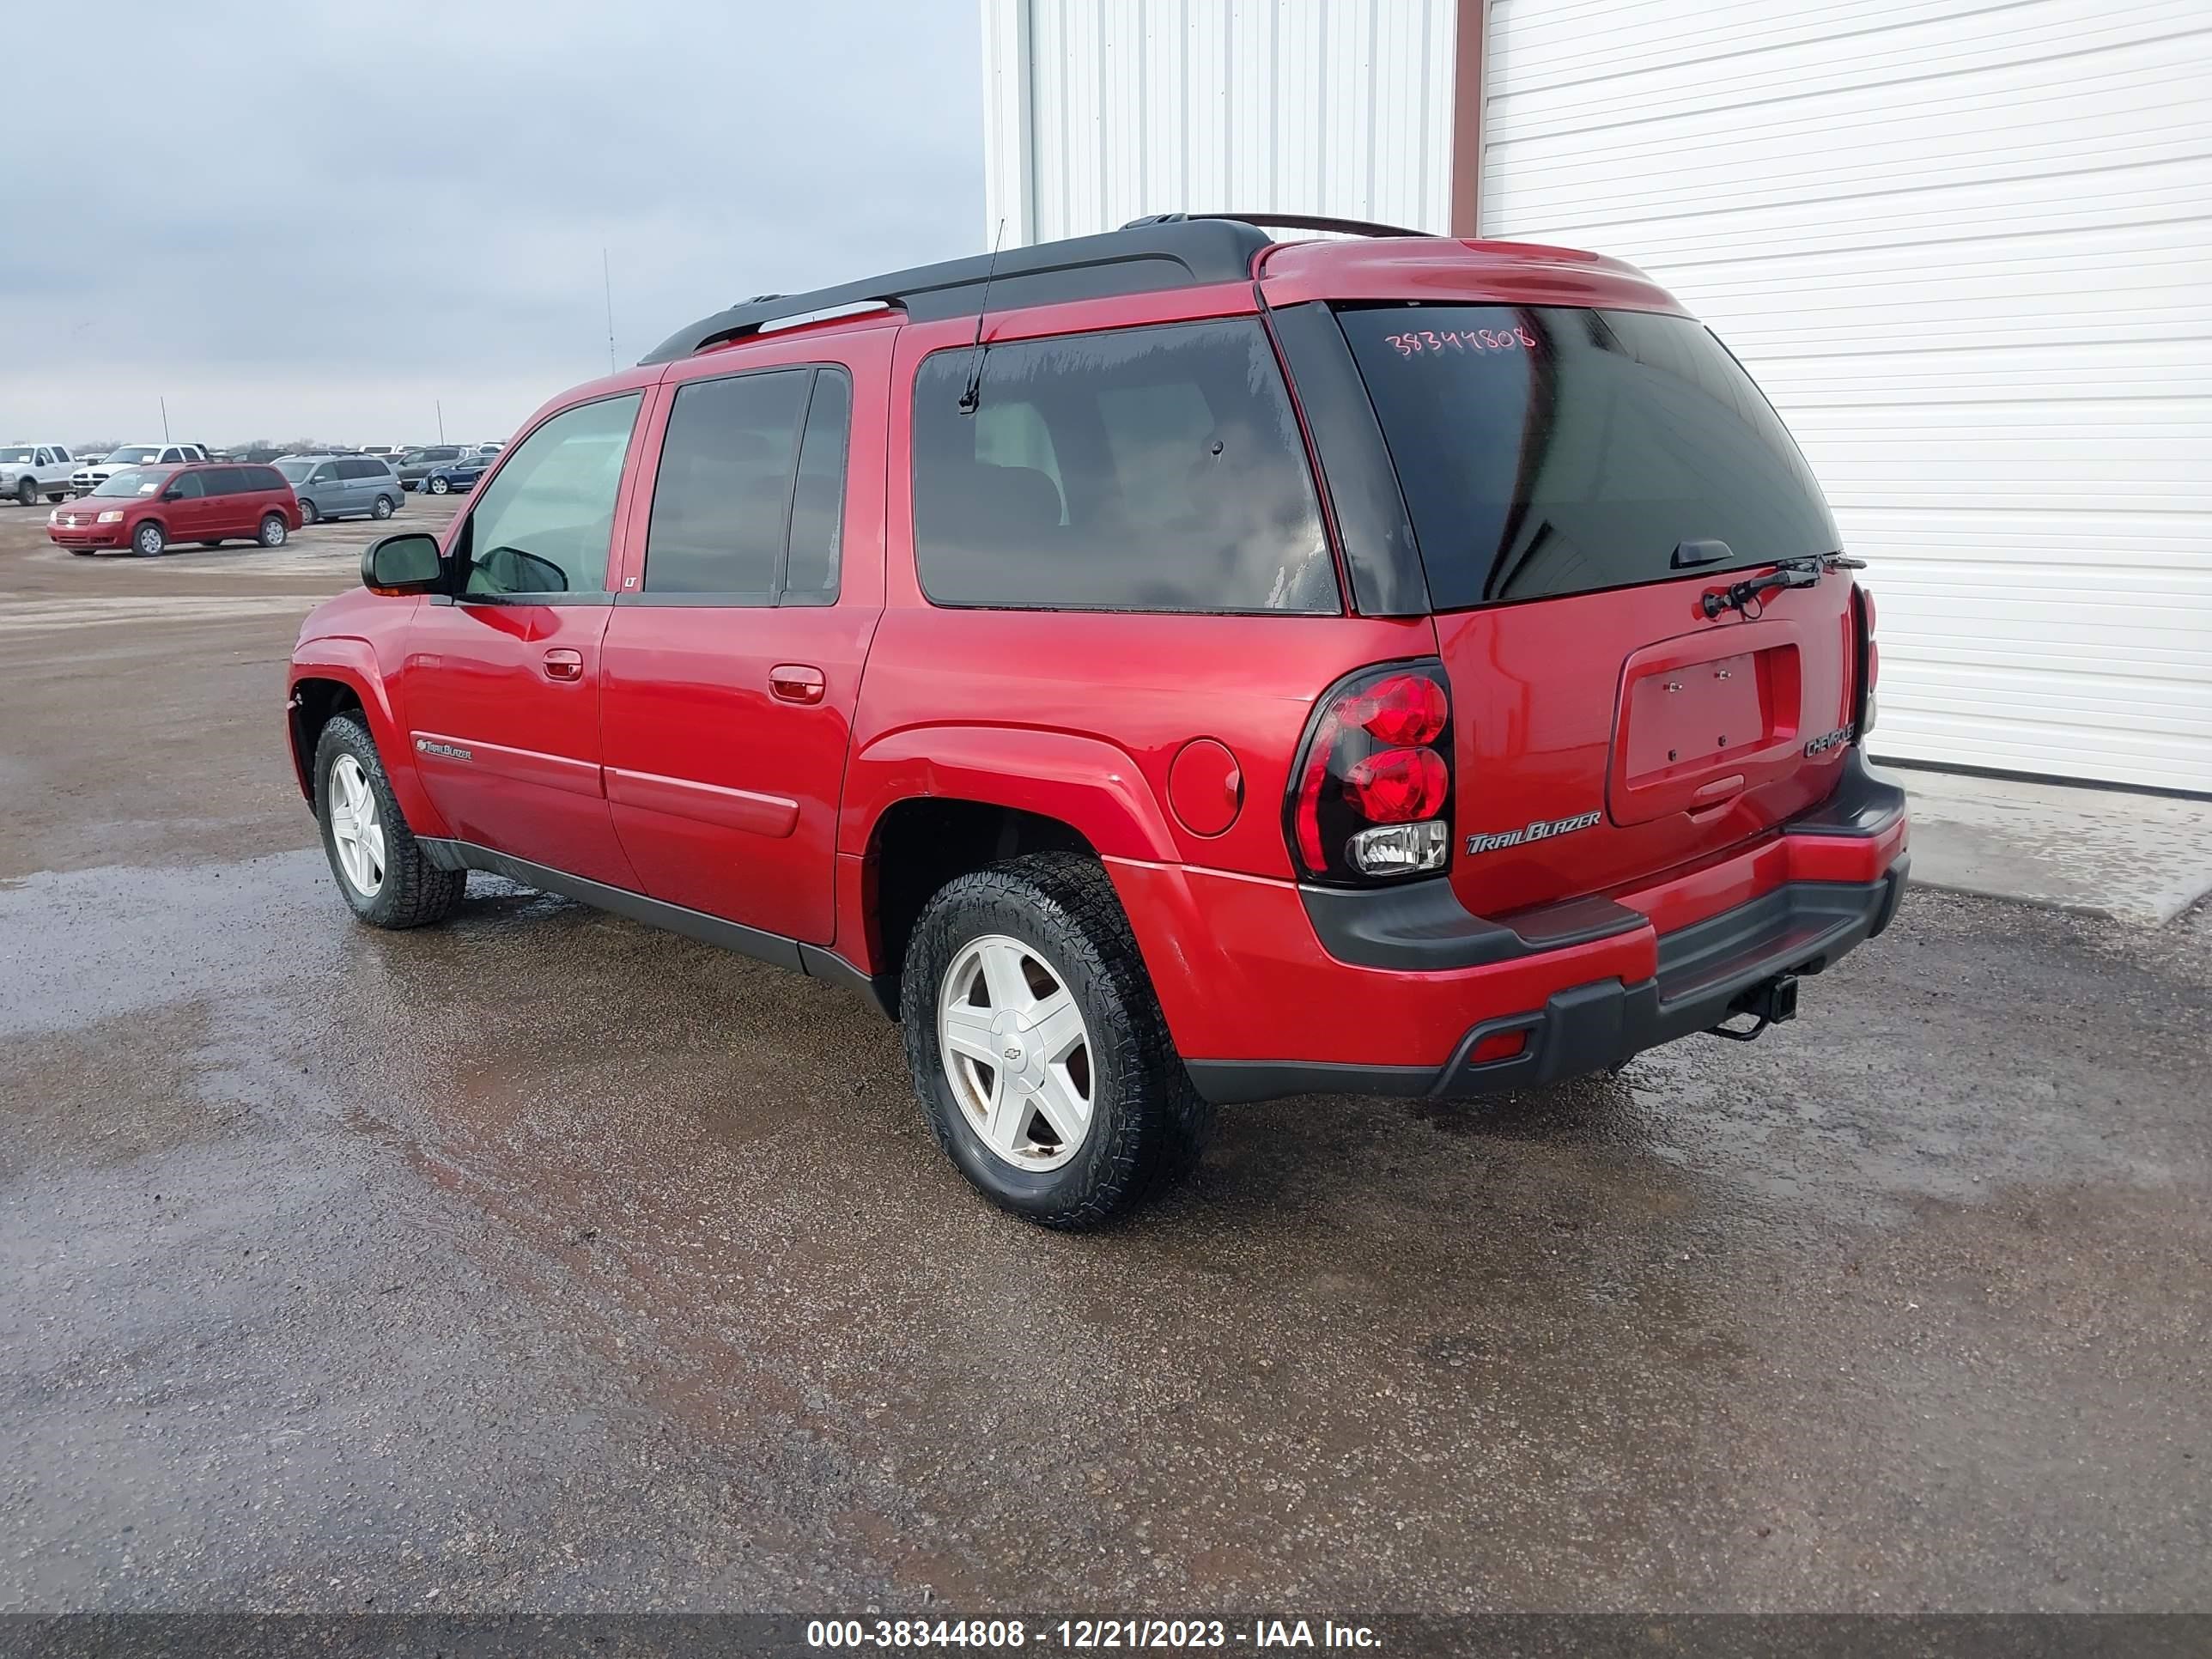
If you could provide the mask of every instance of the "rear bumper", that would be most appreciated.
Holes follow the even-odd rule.
[[[1815,975],[1888,926],[1901,902],[1909,867],[1903,790],[1853,755],[1831,800],[1742,853],[1612,899],[1584,899],[1495,920],[1442,915],[1433,900],[1408,903],[1406,889],[1370,896],[1376,908],[1358,915],[1282,884],[1243,881],[1204,892],[1192,872],[1172,896],[1212,913],[1208,952],[1163,976],[1147,933],[1154,921],[1137,906],[1164,896],[1148,890],[1130,908],[1176,1041],[1202,1095],[1224,1103],[1320,1091],[1395,1096],[1459,1096],[1534,1086],[1619,1065],[1636,1053],[1719,1024],[1743,994],[1784,974]],[[1275,929],[1293,925],[1279,907],[1287,888],[1303,945],[1256,937],[1263,915]],[[1126,900],[1146,883],[1116,867]],[[1237,1010],[1267,1009],[1264,1032]],[[1190,971],[1216,981],[1195,994]]]

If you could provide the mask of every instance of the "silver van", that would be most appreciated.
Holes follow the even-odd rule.
[[[274,463],[295,490],[306,524],[362,514],[379,520],[388,519],[404,501],[405,494],[392,467],[383,459],[366,456],[286,456]]]

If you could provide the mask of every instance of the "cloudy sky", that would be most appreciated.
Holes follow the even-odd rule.
[[[365,3],[106,0],[82,17],[47,9],[74,41],[12,63],[0,85],[0,441],[158,437],[163,397],[174,435],[216,443],[310,436],[356,443],[432,441],[440,400],[450,438],[502,438],[544,398],[608,367],[601,248],[611,264],[616,352],[628,364],[693,318],[759,291],[788,291],[982,248],[979,15],[975,0],[376,0]]]

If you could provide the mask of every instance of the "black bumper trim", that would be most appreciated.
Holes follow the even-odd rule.
[[[1400,971],[1450,971],[1532,956],[1638,930],[1646,924],[1643,915],[1602,896],[1577,898],[1485,919],[1466,910],[1446,877],[1440,876],[1391,886],[1358,890],[1301,885],[1302,902],[1321,945],[1332,957],[1351,965]],[[1867,839],[1887,831],[1906,811],[1905,792],[1894,780],[1868,767],[1859,747],[1847,751],[1837,787],[1825,803],[1780,827],[1788,834]]]
[[[1542,1008],[1486,1020],[1468,1030],[1442,1068],[1255,1061],[1192,1061],[1188,1067],[1200,1093],[1217,1103],[1250,1102],[1301,1093],[1331,1092],[1394,1097],[1467,1097],[1540,1086],[1619,1066],[1644,1050],[1709,1029],[1725,1019],[1739,997],[1780,975],[1817,975],[1863,940],[1884,932],[1895,915],[1908,878],[1910,857],[1902,854],[1881,879],[1868,884],[1799,882],[1786,884],[1741,906],[1660,938],[1658,975],[1632,986],[1612,977],[1568,988],[1550,997]],[[1520,1054],[1478,1065],[1470,1057],[1485,1037],[1514,1030],[1528,1033]]]
[[[1646,924],[1644,915],[1604,897],[1581,898],[1486,919],[1467,911],[1445,877],[1438,877],[1395,887],[1346,890],[1301,885],[1301,900],[1320,941],[1331,957],[1352,965],[1407,971],[1443,971],[1485,965],[1583,944],[1637,930]]]

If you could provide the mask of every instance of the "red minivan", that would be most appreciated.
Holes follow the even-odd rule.
[[[858,988],[902,1024],[919,1100],[945,1150],[994,1202],[1056,1226],[1098,1222],[1190,1158],[1214,1105],[1313,1091],[1460,1097],[1545,1085],[1696,1032],[1747,1037],[1796,1014],[1799,984],[1890,923],[1907,873],[1904,793],[1864,762],[1875,681],[1875,613],[1805,461],[1745,369],[1680,304],[1630,265],[1565,249],[1385,233],[1365,240],[1278,241],[1247,220],[1173,216],[1110,234],[745,303],[684,329],[639,367],[563,394],[531,419],[443,538],[391,536],[363,554],[364,586],[309,616],[290,668],[289,745],[343,896],[370,924],[406,928],[451,913],[471,870],[489,871]],[[793,1112],[836,1114],[848,1097],[827,1085]]]
[[[302,521],[299,506],[290,485],[273,465],[200,462],[188,465],[130,468],[115,473],[85,496],[52,511],[47,531],[52,541],[82,556],[106,548],[125,548],[140,556],[158,557],[173,544],[190,542],[213,548],[227,540],[251,539],[272,549],[282,545]]]

